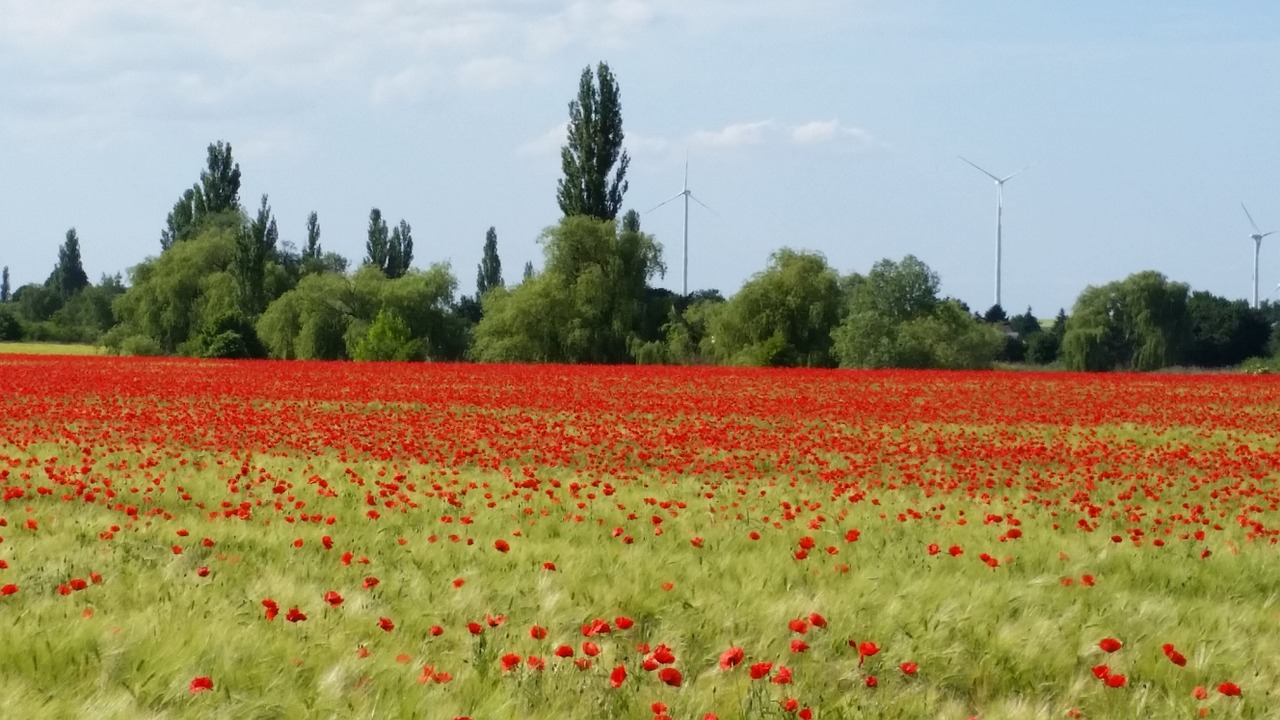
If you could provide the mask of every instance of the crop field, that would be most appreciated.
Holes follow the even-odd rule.
[[[1252,376],[1092,376],[1043,373],[814,372],[683,368],[287,363],[0,355],[0,703],[5,718],[613,718],[719,720],[758,718],[1280,718],[1279,380]]]

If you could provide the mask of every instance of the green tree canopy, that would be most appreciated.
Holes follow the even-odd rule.
[[[367,230],[366,253],[363,264],[373,266],[384,272],[388,262],[390,250],[390,236],[388,226],[379,208],[371,208]]]
[[[267,262],[277,256],[278,229],[268,201],[268,196],[264,193],[256,217],[239,232],[236,241],[232,273],[239,291],[239,308],[246,317],[255,318],[264,310],[269,299],[267,293]]]
[[[544,271],[509,291],[492,288],[483,301],[484,316],[476,328],[472,354],[478,360],[495,362],[532,361],[616,363],[631,361],[630,347],[636,339],[637,324],[641,320],[647,282],[666,271],[661,259],[661,245],[637,229],[624,229],[619,223],[580,215],[567,217],[542,234],[546,264]]]
[[[1154,271],[1144,271],[1100,287],[1090,286],[1079,296],[1067,321],[1061,347],[1061,358],[1068,369],[1093,371],[1116,370],[1148,371],[1185,363],[1192,343],[1191,317],[1188,311],[1188,285],[1167,280],[1164,275]]]
[[[477,298],[483,297],[489,290],[504,286],[501,270],[501,262],[497,250],[497,237],[495,227],[490,227],[486,233],[482,259],[478,266],[477,279]]]
[[[60,247],[58,253],[58,259],[54,269],[45,284],[59,294],[64,303],[81,290],[91,284],[83,267],[79,240],[74,226],[66,232],[64,243]]]
[[[558,182],[557,199],[560,209],[566,217],[582,215],[602,220],[613,220],[619,213],[628,184],[625,178],[630,159],[623,147],[624,137],[619,88],[607,64],[602,62],[597,66],[594,78],[589,66],[582,71],[577,98],[569,103],[569,119],[566,142],[561,151],[563,178]]]
[[[848,304],[845,318],[833,333],[834,353],[843,367],[893,368],[979,368],[989,366],[1003,345],[1003,335],[992,326],[975,320],[958,301],[938,299],[939,278],[927,265],[909,254],[900,263],[885,259],[876,263],[865,278],[855,276],[846,281]]]
[[[831,332],[839,320],[841,300],[839,277],[821,254],[784,248],[771,255],[766,269],[749,279],[715,317],[711,326],[716,358],[723,362],[748,365],[824,367],[831,365]]]
[[[176,243],[191,239],[205,228],[208,223],[220,217],[233,216],[238,225],[240,212],[239,197],[241,174],[238,163],[233,161],[231,144],[219,141],[207,147],[206,168],[200,173],[200,182],[183,192],[166,219],[166,226],[161,235],[161,246],[163,251]]]

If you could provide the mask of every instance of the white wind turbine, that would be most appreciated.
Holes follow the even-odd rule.
[[[1030,167],[1029,165],[1003,178],[999,177],[961,156],[960,159],[989,177],[995,182],[996,188],[997,210],[997,221],[995,267],[995,305],[1001,305],[1001,270],[1002,248],[1002,194],[1003,184]]]
[[[1255,309],[1259,307],[1258,286],[1260,245],[1263,238],[1276,232],[1272,231],[1262,233],[1242,202],[1240,203],[1254,231],[1251,237],[1255,244],[1255,248],[1253,268],[1252,305]]]
[[[682,265],[682,296],[688,297],[688,240],[689,218],[689,199],[693,200],[710,212],[715,213],[711,208],[694,196],[688,186],[688,157],[686,157],[684,180],[683,188],[681,192],[666,200],[649,210],[646,215],[679,198],[684,198],[683,242]]]

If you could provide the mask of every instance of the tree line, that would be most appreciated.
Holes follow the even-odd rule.
[[[457,278],[446,263],[415,267],[412,228],[404,218],[392,226],[376,206],[369,211],[364,258],[353,270],[343,256],[323,250],[318,213],[308,214],[302,247],[283,240],[266,194],[251,213],[240,201],[241,170],[227,142],[209,144],[199,180],[180,194],[160,231],[160,252],[128,270],[91,284],[81,265],[79,235],[69,229],[49,279],[10,291],[8,267],[0,278],[0,339],[98,343],[121,354],[246,358],[521,362],[718,364],[819,367],[983,368],[1002,361],[1088,370],[1150,370],[1177,365],[1224,367],[1275,354],[1280,307],[1266,302],[1257,309],[1146,272],[1082,292],[1069,315],[1063,309],[1049,322],[1027,312],[1010,317],[997,305],[978,315],[957,299],[941,297],[939,276],[915,256],[881,260],[865,273],[840,274],[820,253],[782,248],[729,299],[710,289],[682,296],[652,285],[666,272],[661,244],[643,229],[637,211],[623,211],[628,166],[618,84],[606,63],[584,69],[570,114],[555,197],[563,217],[540,235],[544,266],[525,265],[519,283],[505,283],[495,227],[485,233],[474,295],[459,295]]]

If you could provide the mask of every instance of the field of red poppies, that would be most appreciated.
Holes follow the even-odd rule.
[[[600,718],[1268,718],[1280,716],[1279,381],[1265,377],[781,371],[687,368],[252,363],[16,356],[0,356],[0,703],[9,717],[172,718],[360,717]]]

